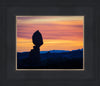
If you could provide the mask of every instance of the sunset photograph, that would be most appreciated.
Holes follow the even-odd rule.
[[[16,16],[16,54],[17,52],[16,61],[16,69],[55,69],[84,69],[84,59],[83,55],[84,47],[84,16]]]

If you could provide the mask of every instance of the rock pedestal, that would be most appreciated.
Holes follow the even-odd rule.
[[[40,64],[40,51],[39,47],[35,46],[34,47],[33,45],[34,49],[31,49],[29,56],[29,58],[31,61],[30,62],[32,63],[29,63],[33,65],[36,64]]]

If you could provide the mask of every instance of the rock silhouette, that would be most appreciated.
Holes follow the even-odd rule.
[[[40,47],[43,43],[43,41],[41,33],[40,33],[38,29],[33,35],[32,38],[33,43],[37,46]]]
[[[40,47],[43,43],[43,39],[41,33],[39,31],[38,29],[34,34],[33,32],[32,41],[34,45],[35,43],[35,46],[33,46],[33,50],[32,48],[29,54],[29,61],[30,59],[29,64],[33,65],[36,64],[40,64]]]

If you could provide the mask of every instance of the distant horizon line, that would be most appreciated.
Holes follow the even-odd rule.
[[[74,50],[57,50],[59,51],[72,51]],[[18,53],[29,52],[31,51],[24,51],[22,52],[16,52]],[[79,49],[74,49],[77,50],[82,50],[83,48]],[[46,50],[49,51],[54,51],[54,50]],[[56,51],[57,51],[56,49],[55,52]],[[40,52],[41,52],[41,51],[40,50]]]

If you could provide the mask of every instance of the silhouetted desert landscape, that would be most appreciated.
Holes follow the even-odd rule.
[[[82,69],[83,67],[83,49],[80,49],[76,50],[68,51],[62,50],[58,50],[44,51],[40,51],[40,64],[30,64],[32,60],[32,58],[30,61],[29,56],[29,52],[21,52],[23,53],[18,52],[17,55],[17,68],[20,69]]]

